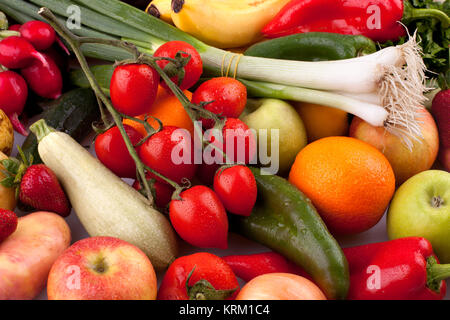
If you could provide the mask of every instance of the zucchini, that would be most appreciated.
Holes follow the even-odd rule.
[[[68,92],[63,95],[57,100],[47,109],[43,112],[42,117],[48,125],[59,131],[63,131],[71,136],[76,140],[80,142],[92,132],[92,123],[100,118],[100,114],[98,104],[95,95],[91,89],[82,89],[78,88]],[[38,152],[38,143],[35,135],[29,134],[23,144],[22,149],[28,158],[32,154],[34,164],[43,163]]]
[[[150,206],[148,199],[110,171],[69,135],[50,128],[42,118],[30,126],[30,130],[35,133],[39,141],[38,148],[41,159],[54,172],[64,188],[77,215],[90,236],[108,236],[118,238],[128,242],[136,246],[146,253],[155,268],[159,270],[166,268],[177,256],[177,242],[175,234],[169,221],[164,215]]]

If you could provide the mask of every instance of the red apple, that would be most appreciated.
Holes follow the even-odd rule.
[[[150,261],[142,251],[133,245],[120,239],[109,237],[93,237],[78,241],[66,250],[57,260],[50,271],[47,286],[47,292],[49,300],[155,300],[157,293],[157,282],[154,269]]]
[[[375,127],[355,116],[350,127],[350,136],[359,139],[368,143],[375,147],[383,153],[389,161],[394,171],[397,186],[401,185],[404,181],[418,173],[430,169],[435,162],[439,148],[439,137],[435,121],[429,112],[425,108],[420,111],[421,130],[423,138],[418,141],[412,140],[413,145],[411,150],[404,144],[400,138],[388,132],[383,127]]]

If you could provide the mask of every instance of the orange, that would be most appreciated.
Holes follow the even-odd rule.
[[[299,152],[289,174],[289,181],[303,192],[311,200],[331,232],[335,234],[354,234],[365,231],[375,225],[382,217],[395,191],[395,179],[393,170],[386,157],[374,147],[362,141],[348,137],[327,137],[311,143]]]
[[[311,142],[325,137],[334,136],[346,136],[349,129],[348,114],[341,110],[334,108],[314,104],[295,102],[294,105],[297,111],[304,122],[309,142]]]
[[[159,86],[156,100],[155,101],[147,115],[157,118],[162,122],[164,126],[174,126],[188,130],[191,134],[193,136],[194,129],[192,121],[180,102],[172,93],[160,86]],[[143,125],[135,121],[127,119],[124,119],[123,123],[132,126],[144,135],[146,135],[146,131]],[[158,122],[152,118],[148,118],[148,122],[153,128],[157,129],[159,126]],[[184,93],[190,101],[192,98],[192,92],[185,90]],[[143,120],[145,116],[142,115],[136,118]]]

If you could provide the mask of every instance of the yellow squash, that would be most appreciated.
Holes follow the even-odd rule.
[[[215,1],[205,0],[172,0],[172,19],[175,25],[180,29],[192,35],[210,45],[220,48],[232,48],[245,46],[257,41],[262,38],[261,30],[281,9],[290,0],[219,0]]]

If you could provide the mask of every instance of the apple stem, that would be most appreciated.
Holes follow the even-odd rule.
[[[432,202],[431,204],[433,208],[437,208],[441,207],[444,203],[444,201],[440,196],[436,196],[432,198]]]

